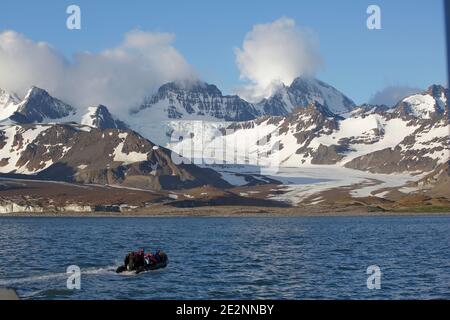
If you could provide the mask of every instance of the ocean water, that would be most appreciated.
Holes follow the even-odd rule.
[[[12,218],[0,218],[0,287],[14,287],[22,299],[419,299],[450,299],[450,217],[412,217],[330,217],[268,218]],[[168,254],[170,262],[167,268],[136,275],[119,275],[114,272],[126,253],[141,246],[149,250],[162,249]],[[71,264],[81,268],[81,289],[68,290],[66,269]],[[367,268],[372,265],[379,265],[381,272],[380,289],[368,290],[367,285]]]

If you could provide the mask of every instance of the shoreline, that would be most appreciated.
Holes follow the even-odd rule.
[[[432,211],[408,209],[395,211],[375,211],[371,212],[362,208],[330,208],[326,208],[311,210],[311,208],[298,208],[294,207],[284,208],[250,207],[235,207],[226,206],[222,207],[208,207],[186,208],[165,208],[161,207],[150,210],[123,212],[54,212],[48,213],[28,212],[0,213],[0,218],[13,217],[34,217],[50,218],[54,217],[67,218],[149,218],[178,218],[182,217],[186,218],[205,217],[222,217],[220,218],[247,217],[316,217],[384,217],[407,216],[450,216],[450,210],[441,210]]]

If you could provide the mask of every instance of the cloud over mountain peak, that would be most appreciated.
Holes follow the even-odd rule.
[[[290,85],[294,79],[300,76],[314,76],[317,70],[322,65],[322,58],[319,52],[319,46],[317,38],[313,31],[307,28],[299,28],[294,20],[286,17],[283,17],[270,23],[264,24],[257,24],[246,35],[241,48],[235,48],[236,63],[240,71],[240,78],[249,82],[248,84],[238,90],[241,95],[247,99],[255,101],[270,96],[273,92],[274,87],[279,86],[280,81],[286,85]]]
[[[150,91],[155,90],[162,84],[170,81],[196,78],[196,73],[179,52],[173,47],[174,35],[169,33],[147,32],[139,30],[134,30],[125,34],[123,41],[114,48],[107,49],[97,54],[86,52],[74,54],[72,61],[68,61],[60,52],[47,43],[34,41],[14,31],[7,31],[0,33],[0,87],[22,95],[33,85],[46,88],[53,94],[78,107],[84,108],[90,105],[105,104],[119,113],[123,108],[141,102],[143,98]]]

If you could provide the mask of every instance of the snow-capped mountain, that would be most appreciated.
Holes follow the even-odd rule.
[[[51,96],[48,92],[43,89],[33,86],[28,92],[25,97],[17,106],[16,111],[8,118],[18,123],[39,123],[59,119],[73,115],[75,115],[76,111],[73,107]]]
[[[131,113],[158,120],[194,120],[217,121],[243,121],[252,120],[260,116],[268,115],[272,116],[287,115],[296,108],[308,106],[312,102],[317,102],[337,114],[351,111],[356,106],[350,99],[333,87],[319,80],[299,77],[289,86],[281,84],[272,96],[255,104],[250,103],[237,96],[224,96],[216,86],[202,82],[168,83],[160,87],[157,93],[146,99],[140,107]]]
[[[449,91],[439,86],[432,86],[428,91],[405,98],[392,109],[382,106],[363,106],[348,113],[346,118],[331,113],[328,108],[317,102],[310,103],[308,107],[295,109],[289,116],[263,117],[255,120],[233,124],[226,129],[233,130],[224,136],[204,137],[192,137],[192,142],[188,140],[172,144],[171,148],[184,155],[183,150],[189,150],[189,145],[204,149],[213,146],[237,146],[237,158],[240,163],[246,163],[260,155],[264,155],[260,161],[287,167],[299,167],[307,165],[333,165],[379,173],[406,172],[425,172],[433,170],[450,159],[450,132],[448,102],[445,98]],[[223,156],[223,149],[212,154]],[[220,162],[230,157],[225,155],[225,159],[215,156]],[[208,140],[208,145],[203,144]]]
[[[448,89],[434,85],[424,92],[411,95],[403,99],[394,107],[364,105],[356,108],[352,102],[333,88],[317,80],[306,80],[298,77],[289,87],[284,86],[272,97],[256,105],[251,104],[236,96],[224,96],[215,86],[202,83],[170,83],[163,86],[137,110],[122,121],[113,116],[104,105],[88,108],[87,113],[79,114],[75,108],[49,95],[45,90],[33,87],[23,100],[2,90],[0,96],[0,114],[14,124],[77,122],[82,125],[78,131],[88,132],[86,128],[134,130],[144,137],[184,155],[181,149],[192,143],[201,155],[205,142],[225,146],[236,145],[238,162],[244,163],[248,158],[261,153],[267,153],[270,161],[275,157],[281,166],[297,167],[307,165],[335,165],[362,170],[385,173],[408,171],[429,171],[449,159],[449,134]],[[7,173],[18,168],[5,160],[9,157],[5,153],[1,159]],[[170,139],[174,131],[183,135],[183,141]],[[18,139],[13,145],[23,143]]]
[[[297,78],[290,86],[281,85],[272,96],[255,104],[250,103],[237,96],[224,96],[216,86],[202,82],[187,82],[169,83],[160,87],[157,93],[146,99],[144,103],[137,109],[133,110],[124,121],[132,128],[144,136],[162,145],[169,145],[172,133],[180,130],[184,131],[197,126],[197,122],[201,121],[203,126],[208,126],[212,130],[229,126],[231,122],[238,122],[254,120],[262,116],[286,116],[297,108],[307,107],[311,102],[317,102],[330,112],[338,113],[344,113],[352,110],[355,106],[351,100],[334,88],[316,79]]]
[[[200,168],[192,164],[175,164],[172,160],[172,151],[156,145],[131,130],[109,129],[102,130],[88,126],[76,124],[28,124],[24,125],[10,125],[0,126],[0,173],[32,175],[36,178],[84,183],[94,183],[127,186],[153,190],[186,188],[207,185],[219,187],[228,187],[228,183],[221,179],[219,174],[212,170]]]
[[[94,107],[89,107],[87,113],[82,116],[81,120],[81,124],[101,129],[122,129],[124,130],[128,128],[127,124],[115,118],[109,111],[107,107],[102,105],[99,105]]]
[[[235,95],[231,96],[223,95],[216,86],[202,82],[171,82],[160,87],[157,93],[145,99],[144,103],[123,119],[119,119],[111,114],[106,107],[102,105],[87,108],[87,111],[78,110],[58,99],[53,97],[43,89],[32,87],[23,100],[14,95],[2,91],[2,103],[0,107],[0,121],[4,123],[55,123],[74,122],[100,128],[118,128],[123,129],[129,127],[159,144],[165,145],[169,142],[171,133],[179,127],[189,127],[197,121],[208,121],[212,127],[226,127],[231,122],[236,122],[252,120],[265,115],[287,115],[297,107],[306,107],[308,103],[317,101],[330,110],[339,111],[347,111],[353,107],[353,103],[337,90],[318,80],[298,78],[289,87],[283,86],[271,97],[257,104],[252,104]]]
[[[55,123],[73,122],[102,129],[127,129],[128,125],[111,114],[106,106],[100,105],[87,108],[87,110],[78,110],[70,105],[50,95],[46,90],[33,86],[22,100],[16,95],[0,89],[0,123],[7,124]]]
[[[20,102],[20,98],[16,95],[8,92],[7,91],[0,88],[0,121],[8,118],[17,110],[17,106]]]
[[[383,121],[398,124],[383,134],[386,136],[390,135],[392,140],[400,142],[381,148],[375,148],[368,153],[355,158],[346,163],[346,167],[377,172],[385,172],[414,171],[425,172],[433,170],[439,165],[446,163],[450,158],[450,129],[449,106],[448,102],[449,90],[441,86],[433,85],[427,91],[409,96],[403,99],[392,109],[385,111],[376,111],[372,110],[368,112],[369,116],[378,117]]]
[[[296,108],[308,106],[311,102],[317,102],[331,111],[336,114],[340,114],[348,112],[355,108],[354,102],[342,93],[333,87],[319,80],[311,78],[298,77],[288,86],[281,84],[272,96],[259,102],[256,106],[262,115],[287,115]]]
[[[449,90],[437,85],[430,86],[426,92],[411,95],[405,98],[398,103],[395,108],[395,112],[399,115],[408,115],[419,118],[428,119],[435,117],[438,117],[443,114],[448,106],[448,102],[450,95]]]
[[[259,115],[254,106],[237,96],[224,96],[216,86],[202,82],[171,82],[160,87],[157,93],[146,99],[139,109],[132,112],[141,116],[145,116],[148,120],[153,119],[157,121],[171,119],[196,120],[207,120],[244,121],[253,119]]]

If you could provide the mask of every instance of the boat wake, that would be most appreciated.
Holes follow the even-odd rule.
[[[40,282],[44,282],[59,279],[67,278],[71,274],[67,273],[50,273],[52,274],[40,275],[36,275],[27,277],[19,278],[4,279],[0,279],[0,287],[5,287],[18,285],[22,284]],[[81,275],[92,275],[111,274],[115,274],[115,270],[116,266],[106,266],[102,267],[93,267],[85,269],[81,268]]]

